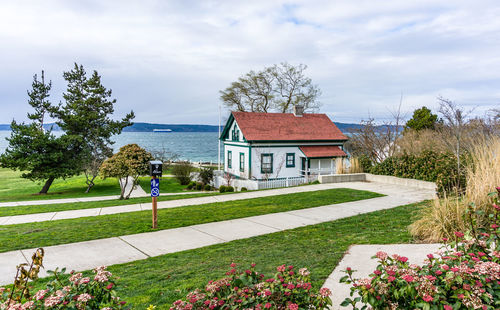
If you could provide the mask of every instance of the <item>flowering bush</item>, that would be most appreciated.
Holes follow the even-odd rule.
[[[61,279],[65,269],[60,272],[56,270],[48,273],[54,274],[55,279],[47,284],[45,289],[40,290],[32,296],[25,293],[22,300],[14,299],[11,289],[0,288],[0,310],[48,309],[101,309],[106,310],[121,309],[125,309],[125,302],[121,301],[114,290],[115,283],[112,275],[104,266],[94,269],[94,277],[85,277],[80,273],[74,273],[73,271],[68,279]]]
[[[361,309],[367,308],[366,303],[375,309],[443,309],[447,310],[470,309],[500,309],[500,207],[498,203],[500,188],[496,188],[498,192],[493,206],[494,211],[489,216],[490,222],[488,227],[479,227],[471,222],[470,230],[465,233],[461,232],[455,232],[453,240],[444,239],[445,243],[444,250],[437,255],[428,254],[426,262],[423,266],[414,265],[409,263],[406,257],[395,255],[391,256],[383,252],[378,252],[375,257],[379,259],[379,264],[374,272],[370,274],[370,278],[357,280],[352,278],[353,270],[346,269],[347,275],[340,280],[351,285],[351,297],[358,293],[358,297],[345,299],[342,306],[352,305],[357,310],[356,303],[361,302],[365,304]]]
[[[331,303],[330,290],[326,288],[321,288],[318,294],[312,293],[309,272],[306,268],[300,268],[296,274],[293,266],[282,265],[277,267],[277,273],[272,277],[268,278],[254,270],[255,264],[243,272],[239,273],[235,270],[236,264],[232,263],[230,271],[226,273],[227,277],[216,281],[209,281],[204,290],[196,290],[188,294],[185,301],[181,300],[176,301],[170,309],[175,310],[208,309],[286,309],[294,310],[303,309],[326,309]]]

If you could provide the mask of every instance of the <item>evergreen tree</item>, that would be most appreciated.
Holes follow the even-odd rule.
[[[9,145],[6,150],[0,157],[0,164],[4,167],[13,169],[23,171],[22,177],[35,181],[46,181],[39,194],[46,194],[55,179],[68,177],[78,172],[71,164],[71,153],[68,151],[72,148],[70,141],[63,136],[58,138],[52,134],[51,130],[45,131],[43,127],[45,117],[51,107],[50,101],[48,99],[51,86],[51,82],[45,83],[43,70],[40,82],[35,74],[32,85],[32,90],[28,92],[29,99],[28,102],[34,109],[34,113],[28,113],[28,118],[33,122],[29,124],[22,123],[18,124],[14,119],[11,124],[12,133],[9,139]]]
[[[99,168],[104,160],[112,155],[111,140],[112,135],[121,133],[122,129],[131,125],[134,115],[132,111],[119,121],[112,120],[110,117],[114,112],[115,99],[111,99],[112,91],[105,88],[101,82],[101,77],[96,70],[88,77],[82,65],[75,64],[74,68],[63,75],[68,84],[67,91],[63,94],[64,102],[51,109],[51,115],[58,119],[57,123],[66,134],[75,147],[74,153],[76,162],[87,177],[87,193],[94,185],[94,181],[98,174]]]
[[[431,110],[424,106],[421,108],[415,110],[411,119],[407,121],[406,126],[405,124],[405,129],[412,129],[418,131],[425,129],[435,129],[435,126],[438,120],[438,116],[435,114],[433,114]]]

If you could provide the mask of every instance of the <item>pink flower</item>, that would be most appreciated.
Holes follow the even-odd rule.
[[[236,266],[236,264],[235,263],[231,263],[230,266],[230,267],[235,268]]]
[[[325,287],[319,290],[320,295],[325,298],[331,295],[331,290]]]
[[[393,276],[390,276],[387,278],[388,282],[392,282],[397,279]]]
[[[413,277],[409,275],[406,275],[402,277],[403,279],[409,283],[414,281],[414,278]]]
[[[444,305],[444,310],[453,310],[453,307],[449,305]]]
[[[429,302],[433,301],[433,297],[429,295],[425,295],[422,297],[425,302]]]
[[[386,252],[380,251],[376,253],[376,257],[381,260],[385,260],[388,256],[388,254]]]
[[[277,269],[278,272],[285,272],[286,268],[286,266],[284,265],[280,265],[282,266],[278,266]]]
[[[496,224],[495,224],[491,224],[491,228],[494,229],[496,229],[500,226]]]
[[[398,258],[398,262],[399,261],[404,263],[408,261],[408,258],[403,256],[399,256]]]
[[[294,303],[290,303],[288,309],[293,310],[297,310],[299,309],[298,305]]]
[[[271,303],[266,303],[264,307],[267,308],[271,308]]]
[[[253,268],[257,265],[254,263],[252,263],[251,266]]]
[[[428,259],[433,259],[434,258],[433,254],[429,254],[427,255]]]
[[[463,238],[464,237],[464,233],[460,232],[454,232],[455,236],[457,236],[459,238]]]

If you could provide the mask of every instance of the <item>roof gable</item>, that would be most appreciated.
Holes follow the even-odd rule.
[[[246,112],[232,112],[225,127],[221,138],[225,137],[233,121],[236,121],[240,129],[247,141],[343,141],[348,139],[328,117],[326,114],[313,114],[305,113],[302,117],[297,117],[291,113],[268,113]]]

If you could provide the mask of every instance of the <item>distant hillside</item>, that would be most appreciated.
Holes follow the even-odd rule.
[[[218,126],[212,125],[203,125],[181,124],[157,124],[137,122],[123,130],[125,132],[151,132],[155,129],[170,129],[174,132],[218,132]]]
[[[138,122],[140,123],[135,123],[131,126],[128,127],[123,130],[125,132],[151,132],[155,129],[170,129],[174,132],[218,132],[218,126],[214,125],[203,125],[181,124],[158,124],[146,123]],[[352,129],[356,129],[361,128],[361,124],[334,122],[341,131],[349,132]],[[52,127],[55,132],[61,129],[58,126],[52,123],[53,124],[45,124],[43,128],[49,129]],[[10,130],[10,124],[0,124],[0,130]]]
[[[181,124],[157,124],[138,122],[128,127],[123,130],[125,132],[151,132],[155,129],[170,129],[174,132],[218,132],[218,126],[214,125],[203,125]],[[348,123],[342,123],[336,122],[337,127],[344,132],[350,132],[352,129],[356,129],[362,126],[358,124]],[[58,126],[52,123],[53,124],[45,124],[43,128],[50,129],[52,126],[54,131],[60,130]],[[10,124],[0,124],[0,130],[10,130]]]

